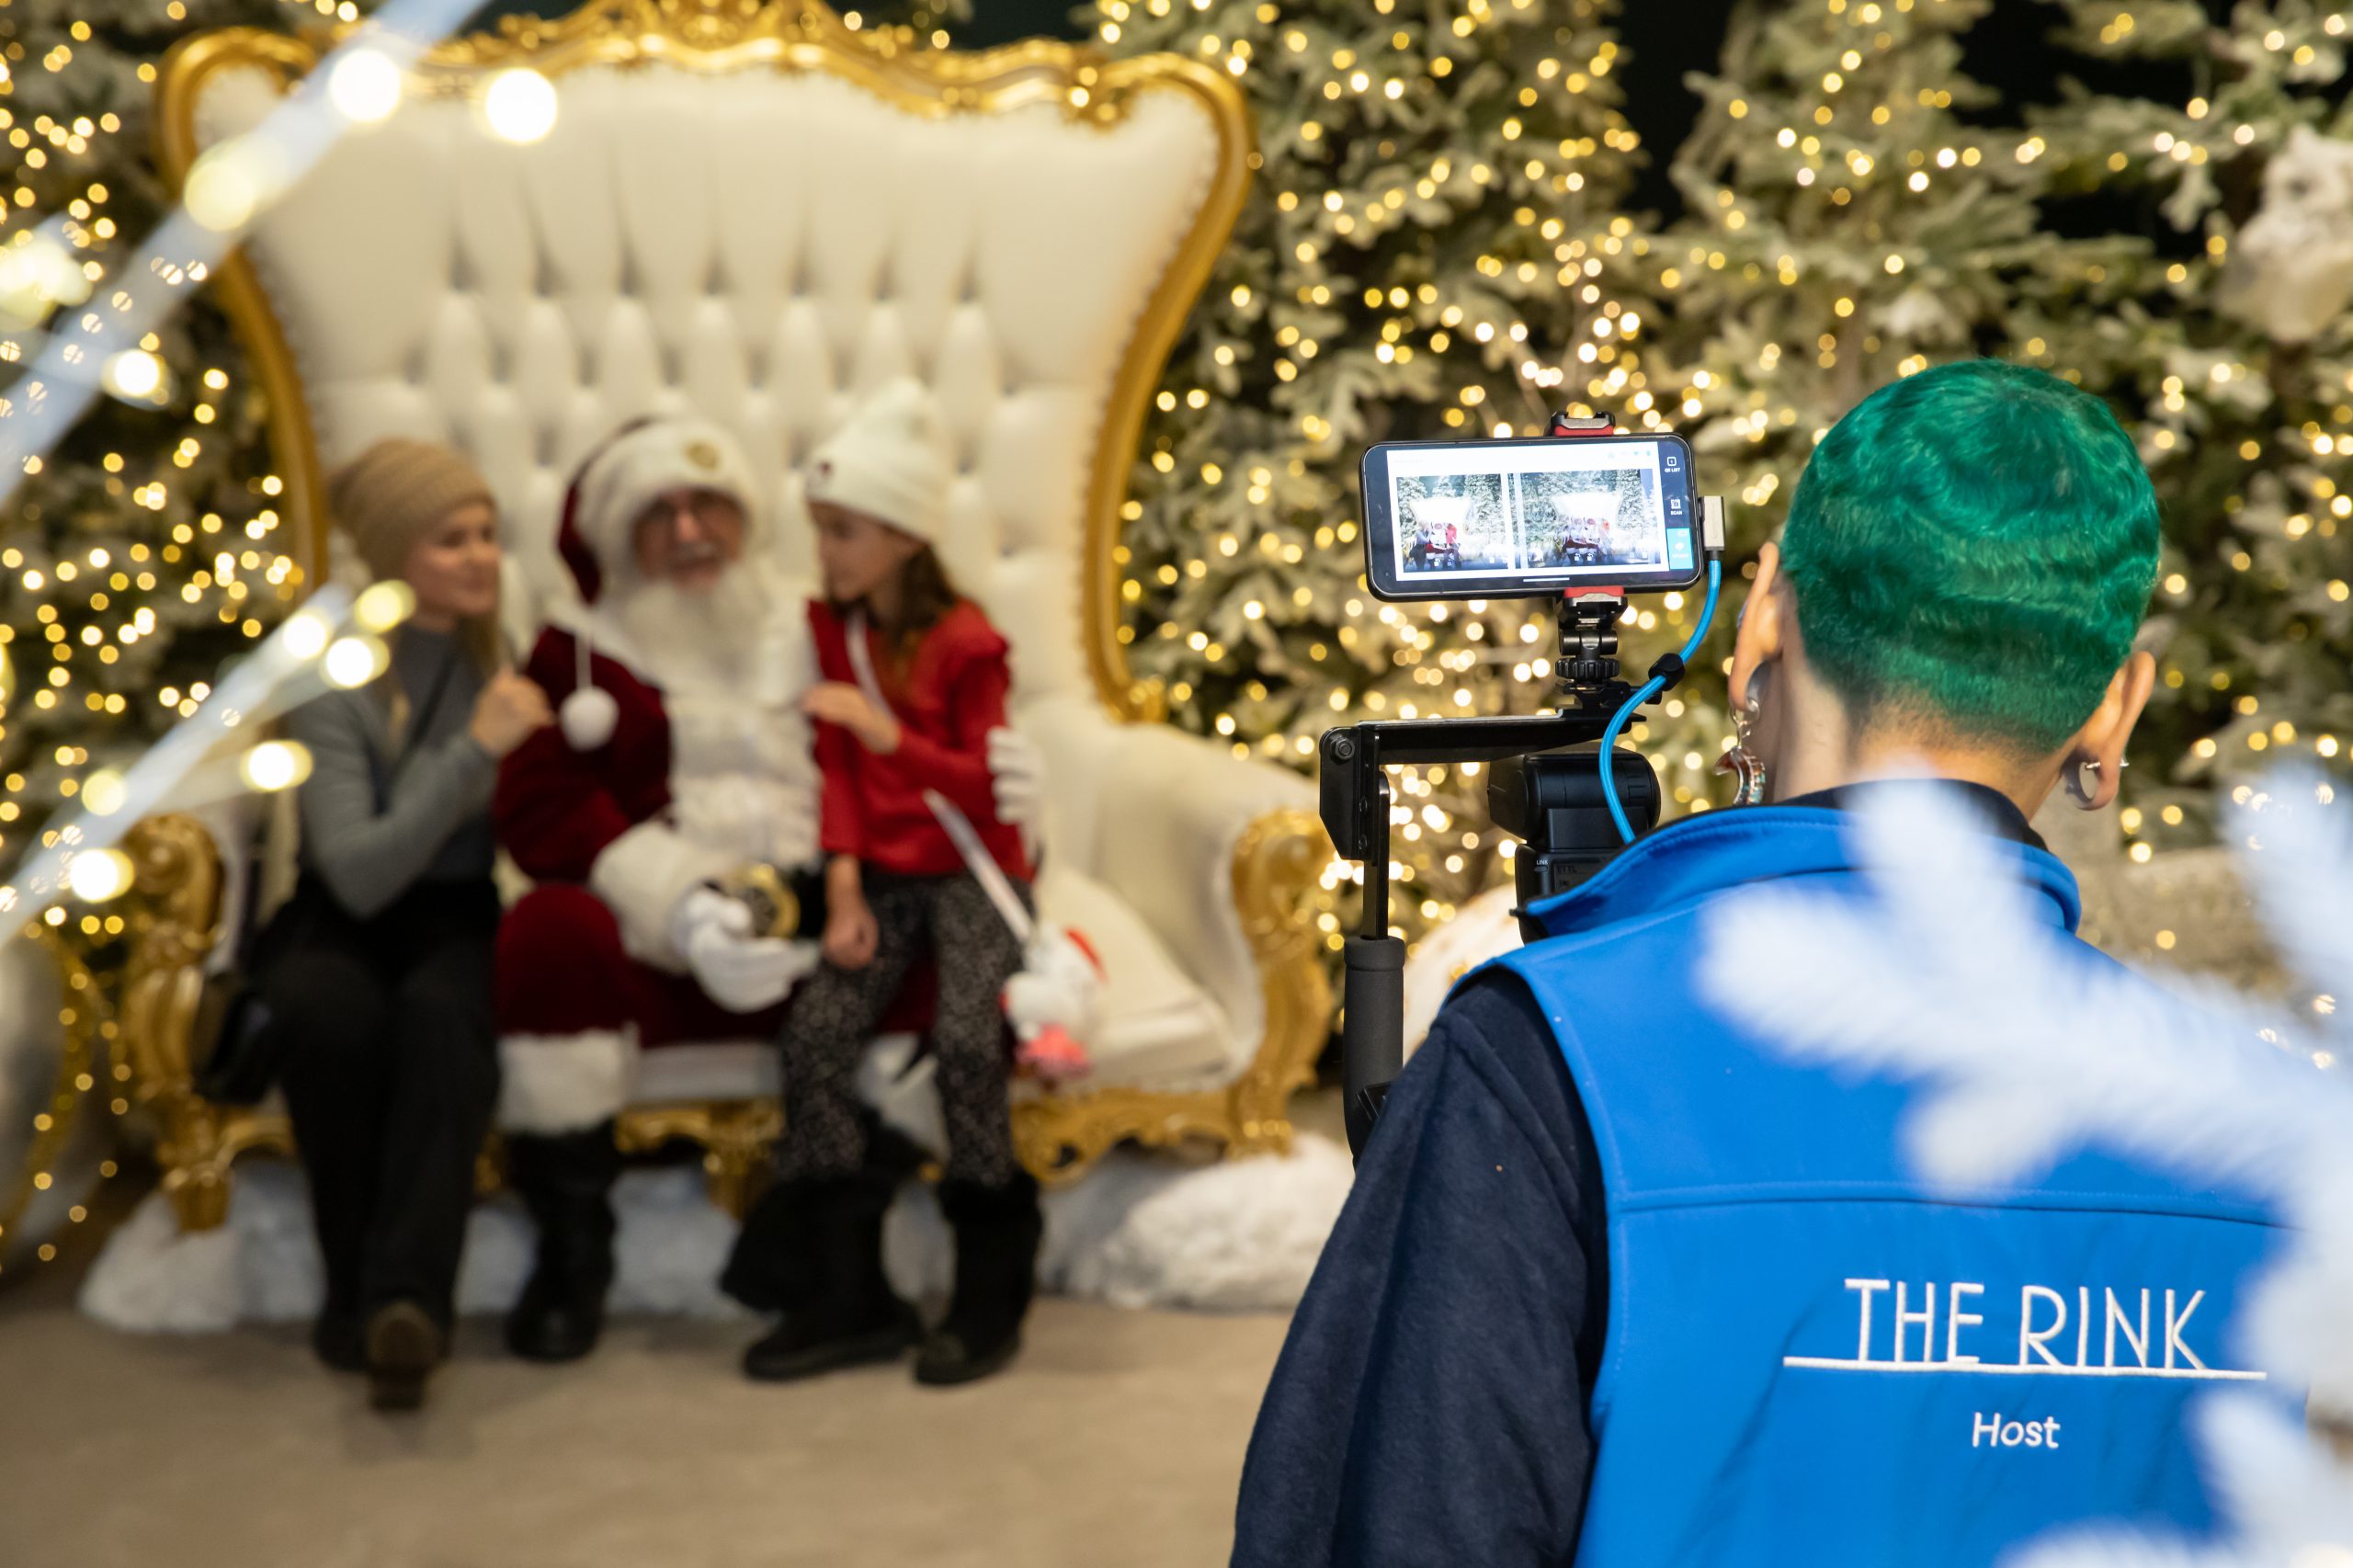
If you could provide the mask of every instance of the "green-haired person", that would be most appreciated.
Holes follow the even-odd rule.
[[[1699,813],[1638,841],[1589,882],[1533,907],[1547,934],[1461,983],[1391,1093],[1274,1374],[1249,1452],[1237,1516],[1236,1564],[1705,1565],[1992,1565],[2011,1542],[2092,1517],[2202,1525],[2211,1515],[2179,1419],[2185,1400],[2229,1377],[2237,1288],[2273,1233],[2222,1198],[2086,1157],[2063,1163],[2018,1190],[1971,1195],[1923,1189],[1897,1150],[1905,1090],[1800,1067],[1711,1008],[1699,967],[1711,908],[1765,881],[1866,898],[1845,825],[1860,801],[1937,775],[1972,804],[1971,819],[2016,869],[2060,964],[2103,965],[2075,936],[2076,887],[2029,824],[2055,789],[2087,811],[2109,806],[2154,670],[2133,642],[2158,568],[2158,510],[2131,441],[2102,402],[2040,370],[1977,361],[1935,369],[1879,390],[1827,433],[1799,484],[1781,541],[1762,548],[1731,661],[1745,809]]]

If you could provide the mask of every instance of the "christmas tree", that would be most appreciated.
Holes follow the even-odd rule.
[[[1753,574],[1756,547],[1779,527],[1813,445],[1873,388],[1945,359],[2000,349],[2020,294],[2048,294],[2037,278],[2097,268],[2109,241],[2058,242],[2038,231],[2037,198],[2048,180],[2041,144],[1973,121],[1997,108],[1995,94],[1963,74],[1961,37],[1991,10],[1991,0],[1823,0],[1804,6],[1747,6],[1735,14],[1724,51],[1725,73],[1702,79],[1703,109],[1672,166],[1688,214],[1659,240],[1648,278],[1672,371],[1644,418],[1665,417],[1692,439],[1707,483],[1731,501],[1732,559]],[[1718,665],[1688,695],[1688,722],[1661,722],[1663,759],[1680,770],[1677,799],[1695,798],[1708,782],[1698,765],[1731,740]]]
[[[1640,411],[1650,403],[1639,347],[1648,330],[1617,288],[1648,247],[1619,210],[1635,140],[1613,109],[1615,46],[1603,4],[1475,0],[1453,16],[1398,1],[1102,0],[1098,35],[1120,52],[1180,51],[1231,74],[1252,98],[1259,130],[1260,175],[1235,237],[1172,358],[1141,456],[1124,536],[1131,662],[1164,685],[1174,720],[1305,767],[1323,729],[1349,718],[1533,711],[1549,697],[1553,630],[1546,606],[1527,602],[1384,606],[1364,592],[1356,464],[1365,445],[1385,439],[1534,435],[1558,407]],[[1420,892],[1395,906],[1408,929],[1442,915],[1495,875],[1503,846],[1486,824],[1476,769],[1401,769],[1396,813],[1401,876]]]
[[[2056,192],[2104,210],[2148,213],[2154,235],[2054,297],[2031,301],[2031,323],[2056,361],[2078,367],[2119,405],[2155,480],[2165,517],[2166,558],[2157,597],[2161,684],[2135,754],[2143,764],[2124,818],[2135,858],[2203,833],[2213,784],[2245,793],[2238,778],[2291,750],[2340,765],[2353,730],[2353,115],[2345,99],[2346,53],[2353,20],[2341,6],[2238,4],[2221,28],[2196,4],[2070,0],[2071,42],[2089,62],[2168,64],[2189,85],[2182,100],[2084,92],[2033,119],[2049,148]]]
[[[280,550],[276,480],[262,457],[261,410],[224,319],[199,288],[182,311],[103,367],[80,360],[108,389],[56,446],[6,476],[10,526],[0,558],[0,641],[14,675],[0,737],[0,855],[13,861],[44,819],[73,802],[88,770],[134,752],[201,701],[221,666],[266,631],[305,590],[301,573]],[[90,333],[126,301],[119,278],[173,202],[153,162],[154,86],[164,51],[195,28],[323,22],[337,13],[251,0],[138,0],[100,7],[67,0],[17,0],[0,14],[0,122],[17,156],[0,231],[0,419],[20,417],[42,398],[72,396],[72,386],[40,386],[32,369],[50,345]]]

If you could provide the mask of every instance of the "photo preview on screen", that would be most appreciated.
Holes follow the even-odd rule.
[[[1485,578],[1506,573],[1527,581],[1613,579],[1631,572],[1687,572],[1693,566],[1683,452],[1677,446],[1638,442],[1540,442],[1392,447],[1387,461],[1397,576],[1430,582]]]

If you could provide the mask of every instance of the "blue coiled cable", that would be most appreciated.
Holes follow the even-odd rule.
[[[1624,843],[1631,844],[1637,836],[1616,794],[1612,755],[1620,732],[1643,704],[1666,687],[1666,677],[1654,674],[1615,712],[1602,734],[1600,748],[1602,790],[1607,808]],[[1707,591],[1698,623],[1679,656],[1680,663],[1688,665],[1710,630],[1720,592],[1722,577],[1721,555],[1711,554],[1708,561]]]

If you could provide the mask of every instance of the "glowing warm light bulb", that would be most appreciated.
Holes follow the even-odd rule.
[[[269,144],[248,138],[239,138],[212,148],[199,158],[187,181],[182,200],[191,218],[205,228],[225,233],[243,228],[285,186],[278,154]]]
[[[165,375],[164,365],[157,356],[142,349],[131,349],[114,354],[106,360],[101,374],[102,384],[110,394],[124,402],[145,402],[154,399],[163,387]]]
[[[504,140],[519,144],[531,144],[544,139],[553,130],[559,107],[554,86],[542,74],[522,67],[501,72],[491,83],[483,102],[483,113],[492,132]]]
[[[119,896],[132,885],[133,869],[129,858],[118,850],[108,848],[83,851],[73,858],[66,873],[67,885],[75,896],[88,903],[103,903]]]
[[[324,673],[330,684],[343,689],[354,689],[375,678],[389,664],[389,654],[383,644],[371,635],[339,638],[327,649],[323,661]]]
[[[363,123],[379,123],[390,118],[399,106],[403,89],[401,69],[386,55],[376,49],[358,48],[346,52],[334,68],[328,82],[328,95],[337,110],[349,119]]]
[[[262,792],[276,792],[301,784],[312,772],[312,757],[306,747],[295,743],[271,740],[252,747],[240,761],[240,777],[250,788]]]
[[[317,657],[329,644],[332,628],[321,616],[307,610],[290,618],[281,633],[286,648],[298,659],[306,660]]]
[[[89,299],[92,284],[51,224],[20,232],[0,253],[0,324],[21,328],[39,325],[55,307],[77,305]]]
[[[373,584],[359,595],[354,605],[354,618],[363,628],[379,634],[389,631],[402,623],[413,613],[415,603],[414,590],[404,581],[393,579]]]
[[[92,773],[84,780],[80,793],[84,809],[95,816],[111,816],[122,809],[128,799],[126,779],[119,770],[108,768]]]

